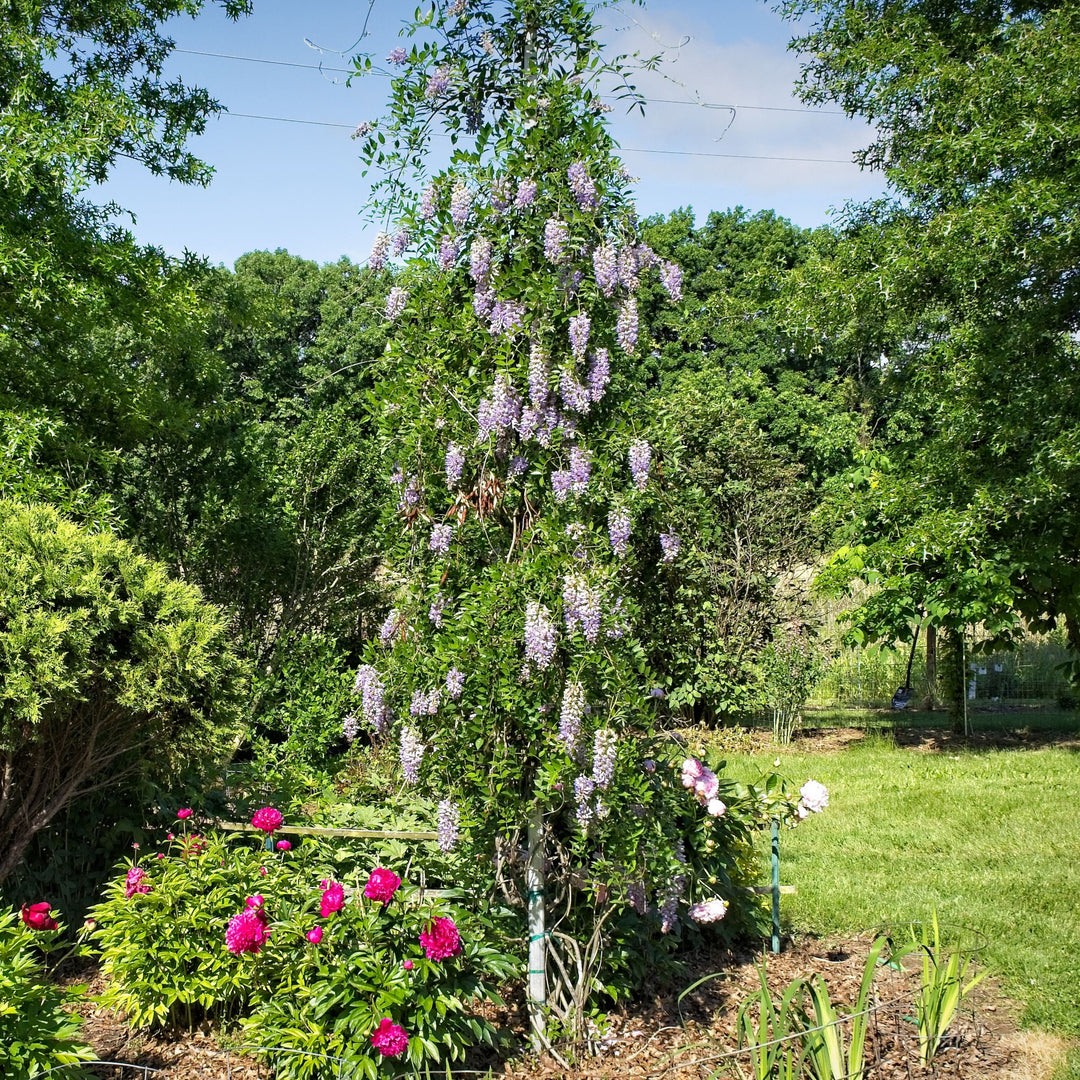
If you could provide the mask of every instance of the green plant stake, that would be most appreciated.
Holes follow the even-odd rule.
[[[779,820],[773,818],[771,828],[772,918],[772,952],[777,955],[780,950],[780,892],[779,869]]]

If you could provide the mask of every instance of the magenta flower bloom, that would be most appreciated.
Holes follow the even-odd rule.
[[[283,852],[290,851],[292,846],[290,842],[286,840],[281,840],[276,843],[276,849]]]
[[[329,915],[341,910],[344,905],[344,889],[340,883],[328,882],[324,879],[321,884],[323,890],[320,908],[320,916],[326,919]]]
[[[308,932],[306,936],[307,940],[312,944],[317,945],[322,942],[323,932],[323,926],[316,925],[313,929]]]
[[[23,904],[20,913],[21,920],[27,928],[36,931],[49,931],[57,929],[57,921],[51,917],[51,905],[47,902],[41,902],[31,905]]]
[[[414,970],[414,963],[411,959],[407,959],[403,961],[402,966],[404,970]]]
[[[372,1046],[384,1057],[396,1057],[404,1053],[408,1045],[408,1036],[403,1027],[395,1023],[389,1018],[383,1018],[380,1022],[371,1039]]]
[[[256,829],[271,835],[283,824],[282,814],[277,809],[270,807],[264,807],[255,813],[251,821],[252,826]]]
[[[453,920],[448,917],[434,917],[425,930],[421,932],[419,939],[428,959],[438,961],[450,958],[460,953],[462,949],[460,934]]]
[[[388,904],[401,884],[401,878],[391,870],[383,868],[376,868],[371,874],[365,887],[364,894],[366,898],[384,904]]]
[[[243,912],[232,917],[227,928],[225,937],[227,949],[235,955],[259,952],[269,935],[266,927],[267,917],[262,908],[249,906]]]
[[[192,817],[193,811],[191,808],[182,808],[177,811],[176,817],[181,820],[182,820]]]
[[[152,886],[143,882],[146,875],[145,870],[139,867],[133,867],[127,872],[125,884],[125,896],[129,899],[136,894],[149,894],[152,890]]]

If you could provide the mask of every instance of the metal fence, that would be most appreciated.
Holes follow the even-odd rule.
[[[978,639],[967,641],[970,650],[966,656],[968,701],[976,708],[1032,708],[1065,706],[1073,694],[1064,667],[1068,654],[1062,634],[1025,638],[1016,649],[985,654],[970,648]],[[890,708],[895,691],[906,684],[910,645],[901,645],[894,648],[874,647],[841,650],[832,660],[807,702],[809,708]],[[946,699],[937,677],[939,665],[932,645],[928,662],[926,639],[918,641],[912,663],[910,708],[934,707]]]

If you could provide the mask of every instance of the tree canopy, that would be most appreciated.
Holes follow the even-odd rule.
[[[859,160],[883,170],[893,197],[847,208],[841,236],[793,274],[786,316],[812,340],[848,343],[850,349],[877,355],[882,379],[873,421],[878,441],[834,493],[847,532],[824,581],[840,587],[860,577],[879,587],[854,615],[856,640],[905,636],[924,618],[957,632],[977,621],[991,631],[991,641],[1005,642],[1024,625],[1043,630],[1063,619],[1073,650],[1080,650],[1080,525],[1074,493],[1080,480],[1080,370],[1075,336],[1080,320],[1080,9],[1075,1],[1019,3],[938,0],[790,0],[779,8],[809,21],[810,29],[792,43],[805,59],[801,92],[810,103],[832,101],[873,121],[879,134]]]

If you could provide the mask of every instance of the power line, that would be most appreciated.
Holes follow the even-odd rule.
[[[845,159],[828,159],[774,155],[759,155],[647,148],[619,147],[620,152],[676,156],[690,156],[697,157],[819,163],[852,165],[852,161]],[[355,130],[356,125],[344,123],[236,112],[225,112],[224,116],[303,125],[318,126],[350,130]]]
[[[709,109],[779,112],[794,113],[804,115],[824,115],[847,116],[844,110],[813,109],[785,106],[769,106],[738,104],[729,104],[681,99],[662,99],[644,98],[646,104],[664,104],[690,106]],[[174,52],[229,60],[356,75],[356,70],[317,64],[284,61],[199,50],[176,48]],[[371,75],[389,78],[389,73],[375,70],[364,73],[364,77]]]

